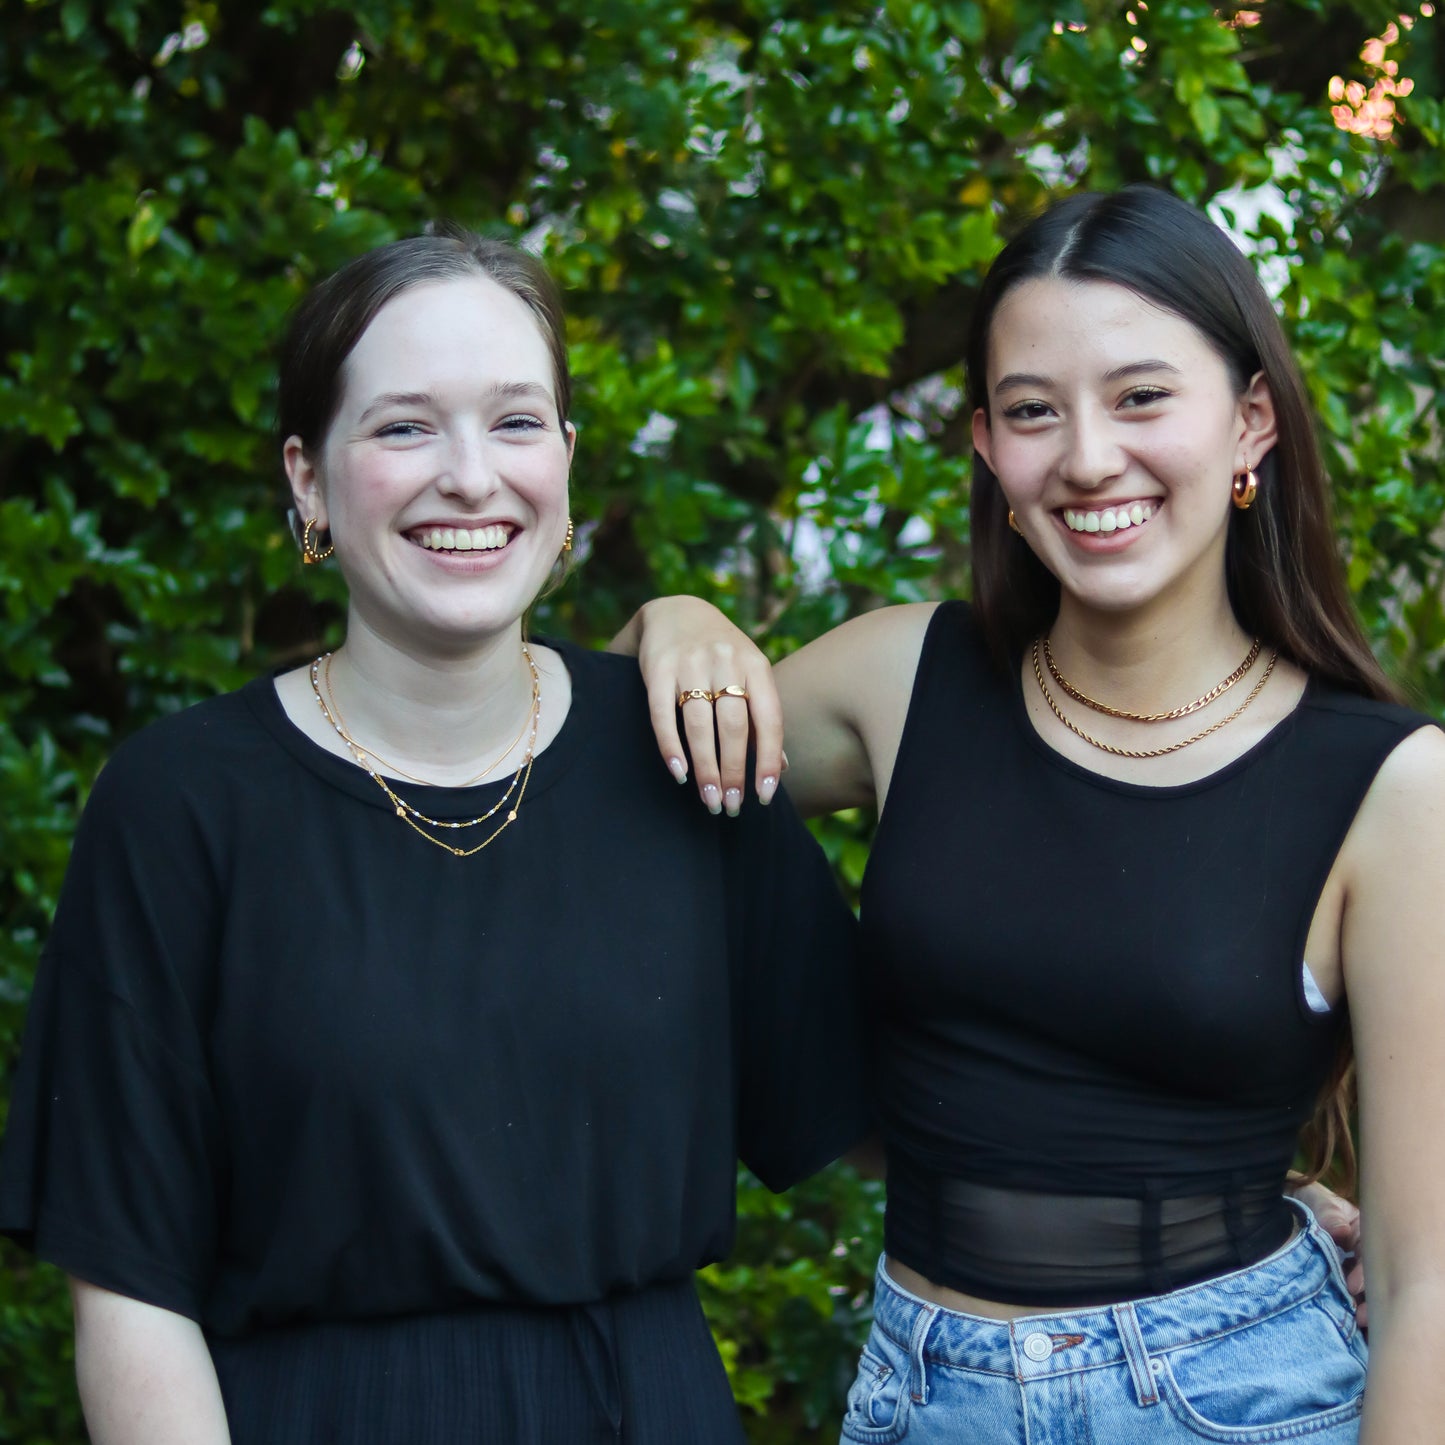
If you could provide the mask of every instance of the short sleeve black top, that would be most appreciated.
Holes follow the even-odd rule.
[[[518,821],[479,856],[459,860],[415,836],[362,771],[314,744],[288,720],[268,678],[151,726],[116,751],[87,805],[36,984],[0,1167],[0,1228],[71,1273],[234,1335],[265,1324],[432,1312],[477,1302],[579,1303],[685,1275],[730,1249],[737,1156],[778,1189],[826,1164],[865,1131],[863,1052],[853,977],[853,925],[820,852],[784,798],[733,821],[709,817],[658,765],[635,663],[563,645],[574,701],[561,733],[537,759]],[[474,818],[501,795],[500,784],[468,789],[397,789],[432,817]]]

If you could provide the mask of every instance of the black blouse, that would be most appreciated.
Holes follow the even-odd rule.
[[[0,1229],[77,1276],[236,1335],[266,1324],[434,1312],[477,1302],[579,1303],[684,1275],[728,1252],[733,1236],[736,1157],[778,1190],[827,1163],[865,1131],[863,1049],[853,970],[853,923],[819,850],[784,798],[733,821],[709,817],[657,761],[635,663],[563,645],[574,696],[563,730],[537,760],[517,822],[481,855],[458,860],[416,837],[363,772],[314,744],[286,718],[269,678],[155,724],[122,746],[102,774],[86,809],[34,994],[0,1167]],[[397,789],[432,817],[473,818],[501,795],[496,786]]]

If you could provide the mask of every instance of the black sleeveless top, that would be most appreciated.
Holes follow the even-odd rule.
[[[1296,1143],[1343,1039],[1344,1008],[1318,1015],[1304,999],[1300,966],[1311,917],[1338,850],[1380,765],[1401,740],[1431,719],[1311,681],[1297,709],[1248,752],[1204,780],[1158,788],[1111,780],[1077,765],[1047,746],[1028,720],[1017,668],[1005,677],[991,661],[967,605],[944,603],[929,624],[892,783],[861,891],[864,946],[880,1033],[878,1103],[888,1150],[887,1252],[937,1283],[1003,1302],[1069,1305],[1106,1302],[1173,1289],[1261,1259],[1289,1236],[1292,1216],[1279,1195]]]

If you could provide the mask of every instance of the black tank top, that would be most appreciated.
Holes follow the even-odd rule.
[[[1254,1262],[1288,1238],[1292,1217],[1280,1194],[1297,1138],[1341,1045],[1344,1009],[1315,1014],[1303,996],[1301,961],[1312,914],[1337,853],[1377,769],[1401,740],[1431,719],[1311,681],[1297,709],[1245,754],[1200,782],[1160,788],[1111,780],[1077,765],[1045,745],[1028,719],[1017,669],[1004,676],[990,660],[967,605],[943,603],[927,631],[891,787],[861,891],[864,944],[881,1032],[879,1102],[888,1151],[887,1252],[935,1282],[997,1301],[1070,1305],[1156,1294]]]

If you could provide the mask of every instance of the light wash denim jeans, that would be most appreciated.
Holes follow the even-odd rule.
[[[1303,1229],[1277,1252],[1255,1266],[1162,1296],[1002,1322],[944,1309],[905,1292],[878,1265],[873,1328],[849,1400],[841,1440],[861,1445],[1178,1445],[1205,1440],[1239,1445],[1307,1439],[1314,1445],[1355,1445],[1365,1382],[1366,1354],[1335,1246],[1300,1205]]]

